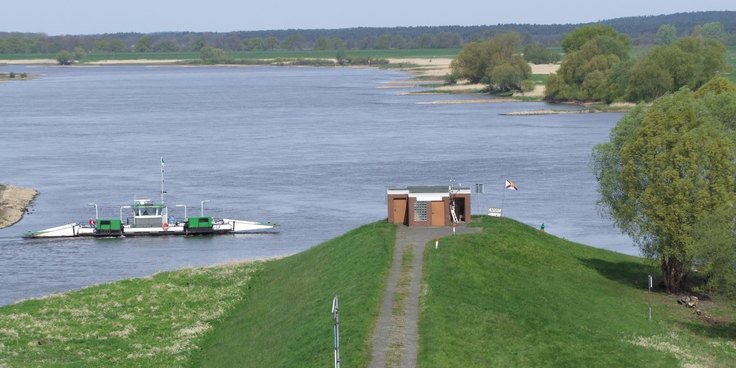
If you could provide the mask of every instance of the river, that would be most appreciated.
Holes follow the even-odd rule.
[[[0,231],[0,305],[123,278],[141,277],[161,270],[294,254],[363,224],[386,218],[385,186],[462,184],[470,187],[483,182],[486,193],[473,195],[473,213],[480,214],[504,202],[504,215],[536,227],[544,223],[549,233],[585,244],[628,254],[639,254],[631,240],[598,215],[596,183],[590,168],[591,147],[605,140],[621,113],[520,116],[502,116],[504,112],[548,108],[545,103],[416,104],[441,99],[456,99],[464,96],[401,96],[405,90],[379,88],[383,82],[409,78],[403,72],[340,68],[109,66],[101,67],[75,67],[3,66],[0,72],[42,73],[41,79],[0,83],[0,158],[0,182],[37,189],[41,193],[22,222]],[[189,238],[179,237],[40,240],[21,239],[21,233],[93,218],[95,209],[87,203],[97,203],[101,217],[119,217],[121,207],[136,198],[160,199],[160,156],[165,158],[165,189],[171,215],[182,217],[184,212],[173,204],[185,204],[190,214],[199,213],[202,200],[209,200],[204,211],[213,216],[280,223],[279,233]],[[520,190],[503,192],[505,178],[514,182]]]

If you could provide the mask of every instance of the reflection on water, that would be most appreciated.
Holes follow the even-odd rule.
[[[294,254],[362,224],[386,218],[383,190],[388,185],[448,184],[451,178],[466,186],[484,182],[486,193],[473,196],[473,213],[481,213],[504,202],[504,214],[536,227],[544,222],[549,233],[586,244],[625,253],[637,254],[630,241],[596,214],[596,184],[589,167],[591,148],[604,139],[621,114],[595,114],[532,116],[500,116],[505,112],[545,108],[543,103],[496,103],[457,105],[419,105],[415,102],[438,100],[437,96],[399,96],[396,89],[378,89],[382,81],[407,78],[404,73],[361,69],[237,67],[169,67],[29,68],[0,66],[0,70],[46,74],[38,80],[0,84],[2,182],[40,190],[31,213],[18,224],[0,231],[0,304],[122,278],[143,276],[158,271],[237,260]],[[20,240],[20,233],[87,219],[95,214],[90,202],[98,204],[101,217],[119,217],[120,207],[137,198],[159,199],[159,156],[166,161],[166,198],[170,214],[181,218],[183,210],[172,205],[184,204],[197,213],[202,200],[210,200],[205,211],[214,216],[281,223],[280,233],[190,238],[176,237],[114,239]],[[503,194],[504,178],[512,180],[521,190]]]

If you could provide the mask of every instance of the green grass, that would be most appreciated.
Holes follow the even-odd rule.
[[[645,260],[574,243],[555,237],[509,219],[484,217],[482,223],[484,233],[448,238],[438,251],[427,245],[425,282],[428,291],[422,302],[423,308],[420,323],[420,367],[490,367],[495,366],[572,367],[591,366],[622,367],[731,366],[736,358],[734,308],[704,307],[711,313],[719,314],[726,322],[716,327],[696,320],[692,311],[678,305],[673,297],[660,293],[648,294],[645,288],[647,274],[657,274],[657,269]],[[647,319],[649,305],[653,310],[653,321]]]
[[[143,279],[129,279],[39,299],[33,299],[0,308],[0,367],[97,367],[101,366],[144,367],[200,366],[297,367],[324,366],[333,360],[331,304],[334,295],[340,296],[341,343],[345,366],[366,366],[369,358],[369,341],[390,266],[396,226],[382,221],[360,228],[294,256],[266,262],[225,265],[160,273]]]
[[[160,273],[149,278],[124,280],[36,300],[29,300],[0,308],[0,367],[95,367],[100,366],[143,367],[173,366],[210,367],[319,367],[333,364],[331,302],[335,294],[340,297],[341,355],[345,367],[366,367],[370,359],[370,340],[391,262],[396,226],[383,221],[364,226],[298,254],[278,260]],[[677,304],[675,296],[645,291],[646,275],[659,273],[649,261],[566,241],[509,219],[480,217],[483,233],[444,238],[443,246],[435,250],[432,242],[426,243],[424,285],[421,303],[419,367],[567,367],[596,366],[615,367],[732,366],[736,358],[736,310],[731,300],[705,300],[699,307],[719,322],[713,325],[699,320],[692,311]],[[402,272],[407,272],[412,258],[409,252],[402,255]],[[646,318],[651,306],[654,319]],[[400,304],[405,296],[397,295]]]
[[[217,321],[223,318],[242,297],[252,274],[262,266],[258,263],[225,265],[160,273],[143,279],[131,279],[89,287],[78,291],[25,301],[0,308],[0,367],[87,367],[116,366],[129,367],[180,366],[185,363],[206,332]]]
[[[390,267],[396,226],[384,221],[361,227],[333,240],[293,256],[265,264],[263,270],[256,275],[242,303],[231,313],[229,318],[216,326],[206,340],[200,353],[194,357],[192,366],[216,367],[322,367],[331,365],[333,360],[331,303],[334,296],[339,296],[340,308],[341,356],[344,367],[366,367],[370,358],[369,343],[374,323],[377,318],[382,294]]]

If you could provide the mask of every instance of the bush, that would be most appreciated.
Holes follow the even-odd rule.
[[[533,43],[535,44],[530,44],[525,47],[523,53],[524,59],[529,62],[536,64],[554,63],[560,61],[561,57],[560,55],[551,51],[544,46],[540,43]]]

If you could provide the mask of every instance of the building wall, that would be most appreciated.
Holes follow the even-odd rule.
[[[431,213],[431,205],[429,203],[427,221],[415,221],[414,206],[417,201],[417,197],[411,197],[407,194],[387,195],[387,217],[389,222],[398,223],[403,223],[411,227],[428,227],[432,226],[431,222],[432,218]],[[465,206],[462,218],[467,222],[471,219],[471,194],[456,194],[455,197],[459,199],[461,198],[465,200]],[[444,197],[441,201],[443,204],[443,211],[444,223],[439,226],[447,226],[451,224],[450,203],[450,197]],[[400,214],[402,212],[395,209],[396,198],[406,200],[405,217],[405,221],[395,218],[396,214]],[[456,214],[460,217],[460,213]]]
[[[405,199],[408,204],[408,194],[399,194],[395,195],[387,195],[387,207],[388,215],[387,217],[389,222],[398,223],[402,223],[407,224],[407,221],[402,221],[396,218],[395,217],[397,213],[400,213],[400,211],[396,211],[395,204],[395,199]],[[405,215],[408,220],[410,213],[408,205],[404,210]]]

